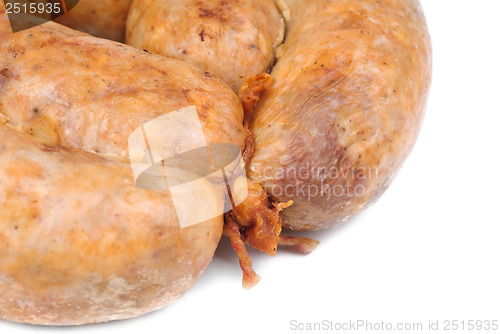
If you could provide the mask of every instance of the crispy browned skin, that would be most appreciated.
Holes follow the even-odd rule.
[[[125,27],[129,8],[132,0],[79,0],[79,3],[70,11],[64,15],[59,17],[55,21],[71,28],[94,35],[95,36],[121,42],[125,42]]]
[[[275,61],[275,49],[283,41],[283,22],[273,0],[185,0],[181,1],[167,0],[137,0],[132,3],[127,24],[127,44],[148,50],[160,54],[188,61],[202,69],[215,74],[237,91],[245,77],[268,71]]]
[[[196,281],[211,259],[222,232],[222,217],[185,229],[178,228],[170,193],[144,191],[135,186],[127,156],[127,141],[129,134],[145,122],[171,111],[192,105],[196,105],[207,141],[231,143],[243,148],[245,137],[242,106],[233,91],[219,80],[183,62],[150,54],[118,43],[98,39],[51,22],[26,31],[11,34],[5,14],[0,17],[0,318],[20,322],[62,325],[90,323],[133,317],[161,307],[177,298]],[[197,209],[202,211],[206,201],[198,200]]]
[[[283,227],[298,230],[315,230],[339,224],[375,201],[388,186],[413,146],[421,126],[431,75],[431,44],[418,0],[366,0],[362,1],[344,0],[282,0],[282,7],[288,18],[286,40],[278,51],[278,61],[272,72],[273,84],[263,95],[249,126],[255,135],[255,153],[248,168],[249,176],[264,187],[274,200],[281,202],[293,200],[294,204],[282,212]]]

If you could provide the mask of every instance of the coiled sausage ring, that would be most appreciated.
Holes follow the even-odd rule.
[[[414,145],[421,125],[431,78],[431,46],[425,22],[417,0],[218,0],[80,0],[74,9],[54,20],[13,34],[5,6],[0,4],[0,318],[12,321],[48,325],[74,325],[124,319],[147,313],[172,302],[196,282],[210,261],[223,233],[230,237],[243,269],[243,286],[250,287],[258,281],[245,248],[246,244],[274,256],[279,245],[292,245],[307,254],[318,244],[314,240],[284,236],[281,229],[316,230],[338,225],[373,203],[387,188]],[[194,108],[206,144],[227,143],[239,149],[246,166],[245,190],[246,198],[231,210],[192,226],[179,227],[174,193],[168,189],[154,190],[138,187],[131,165],[130,135],[149,122],[184,108]],[[199,181],[200,195],[191,194],[189,207],[201,214],[226,204],[209,181]],[[159,130],[173,152],[182,145],[178,129],[164,127]],[[184,182],[187,174],[174,171],[169,180]],[[182,132],[191,139],[195,130],[188,127]]]

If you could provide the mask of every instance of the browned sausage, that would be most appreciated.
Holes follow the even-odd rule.
[[[251,129],[255,135],[255,152],[248,169],[250,177],[261,184],[274,200],[281,202],[293,200],[294,204],[282,212],[283,226],[297,230],[315,230],[339,224],[373,203],[386,189],[412,148],[420,129],[429,88],[431,72],[431,45],[423,15],[417,0],[370,0],[360,1],[344,0],[330,1],[282,0],[281,6],[288,15],[286,41],[278,51],[278,61],[272,72],[273,84],[264,94],[251,121]]]
[[[169,191],[147,191],[136,187],[128,159],[127,141],[130,134],[144,123],[159,116],[187,106],[196,106],[206,140],[210,143],[223,142],[243,147],[246,134],[243,128],[243,112],[237,96],[221,81],[183,62],[150,54],[119,43],[98,39],[51,22],[13,34],[5,14],[0,15],[0,318],[14,321],[49,325],[69,325],[108,321],[132,317],[157,309],[176,299],[195,283],[210,261],[222,234],[222,215],[198,225],[180,229]],[[214,196],[192,199],[198,210],[209,210],[208,206],[220,206],[221,199]],[[207,194],[211,194],[211,185],[203,184]]]
[[[237,91],[246,76],[268,71],[275,61],[275,49],[283,41],[284,26],[278,10],[272,0],[240,0],[234,1],[192,0],[175,1],[169,0],[151,0],[147,1],[137,0],[132,3],[127,25],[127,44],[163,55],[188,61],[202,69],[215,74]]]

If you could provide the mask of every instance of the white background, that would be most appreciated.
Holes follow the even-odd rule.
[[[500,0],[422,0],[434,44],[434,76],[427,116],[417,145],[393,184],[378,203],[342,227],[333,230],[304,234],[321,240],[321,244],[313,254],[305,257],[282,249],[274,259],[251,251],[255,269],[262,277],[260,284],[249,292],[241,288],[241,275],[236,256],[227,240],[223,240],[211,264],[199,283],[178,301],[160,311],[132,320],[75,328],[46,328],[0,322],[0,333],[44,333],[51,332],[98,333],[290,333],[290,321],[313,322],[328,320],[336,322],[363,319],[375,322],[422,322],[427,325],[428,320],[500,320],[500,142],[499,138],[500,114]]]

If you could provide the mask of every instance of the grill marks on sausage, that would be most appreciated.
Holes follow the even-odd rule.
[[[207,18],[216,20],[222,23],[224,23],[228,21],[228,17],[230,13],[228,13],[228,4],[225,0],[220,2],[220,6],[216,6],[213,8],[207,8],[203,7],[203,3],[199,1],[195,4],[199,7],[199,13],[198,17],[204,19],[202,18]]]
[[[230,12],[229,14],[230,8],[227,1],[221,1],[220,6],[216,6],[213,8],[206,8],[203,2],[199,1],[195,4],[198,6],[199,12],[198,17],[201,19],[213,20],[219,22],[223,24],[228,22],[231,14]],[[202,29],[199,35],[202,42],[204,42],[207,37],[212,38],[214,37],[210,35],[203,29]]]
[[[3,86],[7,84],[10,80],[19,78],[19,75],[12,71],[11,69],[7,68],[4,68],[0,69],[0,91],[2,90]]]
[[[4,83],[8,81],[12,76],[12,74],[8,68],[4,68],[0,70],[0,88],[2,87]]]

